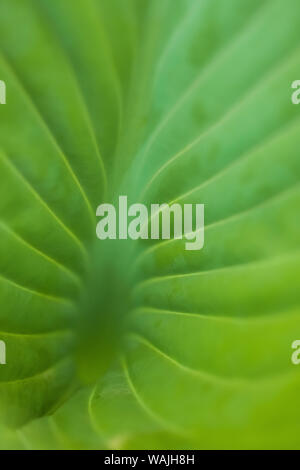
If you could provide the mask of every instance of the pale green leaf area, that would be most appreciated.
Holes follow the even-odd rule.
[[[6,343],[6,365],[0,365],[0,449],[299,449],[300,415],[299,409],[300,371],[291,361],[293,340],[300,339],[300,221],[300,107],[291,104],[292,82],[300,78],[300,5],[298,0],[2,0],[0,6],[0,78],[7,86],[7,104],[0,107],[0,340]],[[97,240],[96,235],[96,208],[103,202],[117,202],[119,195],[127,195],[130,202],[156,203],[205,204],[205,242],[202,251],[186,251],[185,240]]]

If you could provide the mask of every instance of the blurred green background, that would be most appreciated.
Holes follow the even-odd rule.
[[[300,370],[291,361],[291,343],[300,337],[300,253],[299,249],[300,161],[300,106],[291,104],[292,82],[300,78],[300,2],[296,0],[0,0],[0,79],[6,82],[8,104],[0,105],[0,339],[7,344],[7,365],[0,365],[0,449],[17,449],[298,449]],[[101,241],[96,239],[96,207],[103,202],[115,202],[120,195],[128,195],[129,202],[205,204],[205,245],[202,251],[185,251],[185,240]]]

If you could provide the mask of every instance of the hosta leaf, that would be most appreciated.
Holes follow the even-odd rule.
[[[297,407],[300,377],[291,360],[291,343],[298,338],[300,296],[299,287],[300,264],[298,207],[300,202],[299,175],[300,118],[298,107],[291,103],[291,83],[300,76],[300,8],[298,0],[177,0],[76,0],[2,0],[0,7],[0,77],[7,85],[7,105],[0,105],[0,340],[6,343],[7,365],[0,364],[0,447],[4,449],[101,449],[298,448],[299,414]],[[205,244],[201,251],[186,251],[184,239],[99,241],[96,237],[96,207],[103,202],[117,203],[119,195],[127,195],[130,202],[194,204],[205,204]]]

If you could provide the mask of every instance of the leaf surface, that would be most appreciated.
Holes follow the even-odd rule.
[[[0,337],[7,345],[7,364],[0,366],[1,448],[52,449],[122,449],[299,448],[298,402],[300,377],[291,361],[291,344],[298,336],[300,314],[299,187],[300,118],[298,108],[291,103],[291,84],[298,76],[300,64],[300,9],[298,0],[228,0],[174,1],[102,0],[3,0],[0,7],[0,78],[7,83],[7,104],[0,107]],[[95,235],[97,206],[103,202],[117,202],[119,195],[128,195],[130,202],[156,203],[205,204],[205,245],[201,251],[186,251],[185,240],[98,241]]]

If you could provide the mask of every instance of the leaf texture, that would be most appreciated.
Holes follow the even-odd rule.
[[[300,203],[300,111],[291,102],[291,84],[298,76],[300,65],[300,8],[298,0],[145,0],[61,0],[2,0],[0,8],[0,79],[7,83],[7,104],[0,107],[0,337],[7,345],[7,364],[0,367],[0,448],[37,449],[129,449],[298,448],[300,375],[290,359],[292,342],[297,339],[300,322],[300,265],[298,208]],[[154,203],[205,204],[205,244],[202,251],[185,251],[185,240],[100,241],[96,239],[96,207],[103,202],[112,202],[125,193],[132,202]]]

